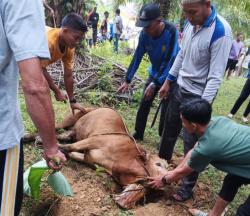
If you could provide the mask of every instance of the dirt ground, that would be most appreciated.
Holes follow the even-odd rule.
[[[24,197],[24,204],[21,216],[69,216],[73,215],[78,216],[147,216],[189,216],[187,209],[193,207],[207,207],[210,205],[214,198],[208,187],[202,183],[198,183],[196,187],[193,199],[184,203],[178,203],[171,200],[171,196],[177,187],[177,185],[168,186],[163,192],[153,192],[147,195],[134,209],[127,211],[121,209],[112,201],[112,194],[118,193],[121,189],[112,179],[112,177],[103,172],[96,170],[94,170],[80,163],[69,161],[62,171],[72,187],[74,193],[74,197],[62,197],[55,195],[53,191],[45,184],[41,190],[41,199],[37,203],[28,197]]]

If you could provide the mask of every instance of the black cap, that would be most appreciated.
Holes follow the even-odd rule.
[[[160,9],[158,4],[151,3],[143,6],[140,11],[139,17],[138,17],[135,25],[138,27],[146,27],[150,25],[150,23],[161,16]]]

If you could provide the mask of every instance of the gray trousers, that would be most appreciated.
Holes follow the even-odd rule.
[[[169,102],[167,110],[165,117],[163,132],[160,143],[159,154],[160,157],[167,160],[171,160],[175,144],[182,127],[180,116],[180,106],[182,102],[188,101],[196,98],[200,98],[201,96],[193,94],[178,86],[176,86],[174,94],[170,94]],[[183,137],[184,143],[184,154],[186,155],[194,146],[198,139],[198,138],[191,134],[189,134],[184,128],[184,133]],[[183,187],[185,187],[185,190],[191,191],[195,184],[198,177],[198,172],[193,172],[188,176],[183,178]]]

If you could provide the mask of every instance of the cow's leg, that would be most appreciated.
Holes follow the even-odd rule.
[[[86,150],[90,150],[98,148],[98,144],[99,144],[97,140],[98,139],[92,138],[88,138],[71,144],[61,144],[59,145],[60,147],[61,148],[67,152],[84,152]]]
[[[74,160],[81,162],[85,162],[85,158],[83,153],[76,152],[72,152],[68,154],[69,157]]]
[[[97,108],[85,108],[85,111],[87,112],[76,111],[74,115],[71,113],[67,116],[65,118],[62,122],[56,125],[56,129],[63,129],[68,128],[74,126],[74,125],[77,121],[78,120],[83,116],[88,113],[96,109]]]
[[[70,130],[66,131],[62,133],[57,135],[57,139],[61,142],[71,142],[75,141],[76,134],[74,130]]]

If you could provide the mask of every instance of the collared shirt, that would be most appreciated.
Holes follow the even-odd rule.
[[[167,22],[164,22],[165,26],[164,30],[158,38],[153,39],[143,31],[140,33],[139,42],[134,55],[131,63],[128,69],[126,76],[126,82],[130,83],[134,75],[138,68],[144,54],[147,53],[149,56],[150,61],[152,65],[148,70],[150,75],[153,79],[156,85],[162,85],[168,75],[170,69],[176,57],[179,50],[178,41],[178,32],[175,26]]]
[[[229,58],[229,59],[238,60],[239,56],[242,52],[244,48],[244,44],[240,41],[238,42],[237,40],[233,40],[232,46],[230,51]]]
[[[23,133],[23,128],[18,99],[18,94],[19,72],[17,62],[20,61],[36,57],[45,58],[50,58],[47,41],[45,34],[44,12],[43,10],[42,1],[30,0],[1,0],[0,3],[0,79],[0,150],[7,149],[19,144]]]
[[[169,73],[168,80],[172,80],[178,78],[177,82],[181,87],[194,94],[200,95],[203,98],[210,102],[212,102],[222,81],[233,39],[231,28],[225,19],[218,15],[214,7],[212,7],[210,15],[198,31],[196,33],[194,27],[188,21],[184,29],[181,49],[177,56],[172,68]]]

